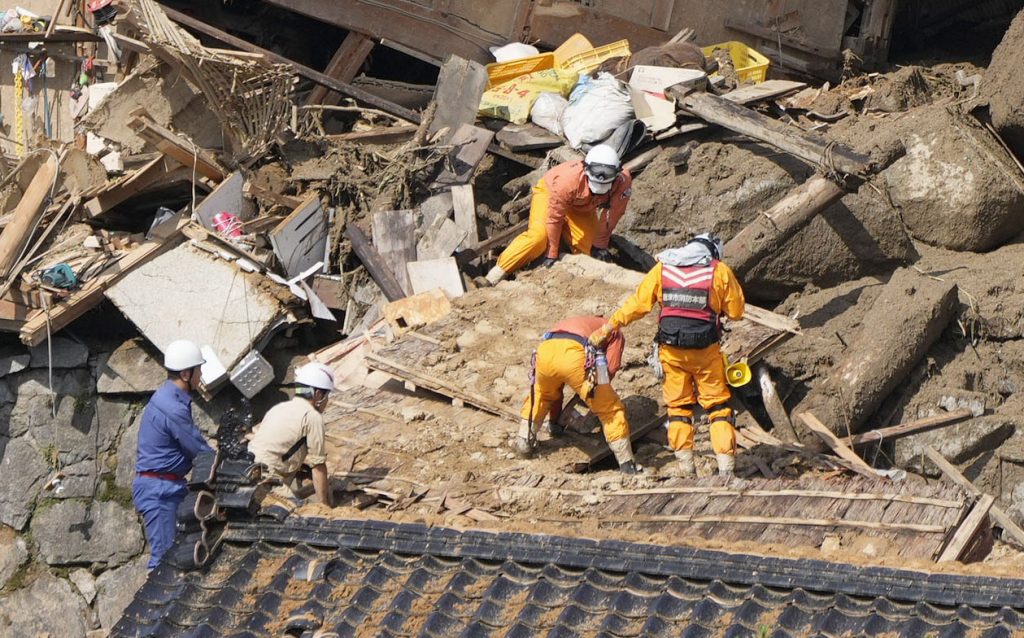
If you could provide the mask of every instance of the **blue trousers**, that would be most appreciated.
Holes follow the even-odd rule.
[[[188,491],[184,481],[174,481],[151,477],[138,476],[134,479],[132,489],[133,501],[138,512],[142,515],[146,534],[150,547],[151,554],[148,566],[150,570],[156,567],[173,544],[176,533],[176,513],[178,506],[184,499]]]

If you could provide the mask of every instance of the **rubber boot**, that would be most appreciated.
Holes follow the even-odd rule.
[[[719,476],[726,477],[730,477],[734,476],[734,470],[735,456],[731,454],[716,454],[716,458],[718,463],[719,472]]]
[[[530,422],[526,419],[521,419],[519,431],[512,444],[512,449],[516,456],[522,459],[528,459],[532,457],[533,453],[533,447],[531,444]]]
[[[636,474],[640,471],[634,460],[630,439],[627,437],[607,443],[617,461],[621,472],[625,474]]]
[[[693,449],[682,449],[674,452],[676,458],[679,462],[680,469],[683,477],[688,478],[696,478],[696,472],[693,457]]]
[[[503,269],[498,266],[494,266],[488,273],[485,278],[490,286],[494,286],[504,279],[507,273]]]

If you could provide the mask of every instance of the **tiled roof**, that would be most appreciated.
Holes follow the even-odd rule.
[[[778,559],[687,548],[550,536],[456,530],[376,521],[288,518],[283,523],[258,520],[228,524],[218,553],[203,571],[185,571],[167,562],[154,571],[111,635],[216,637],[295,636],[325,638],[336,636],[551,636],[1024,636],[1024,580],[916,572],[878,567],[864,568],[815,560]]]

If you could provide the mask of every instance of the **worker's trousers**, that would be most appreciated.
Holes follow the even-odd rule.
[[[732,394],[726,382],[725,368],[719,344],[715,344],[698,349],[676,347],[663,344],[659,346],[659,358],[664,371],[663,393],[669,416],[668,431],[668,441],[673,450],[692,449],[694,429],[693,422],[693,407],[698,401],[708,414],[712,447],[716,454],[735,454],[735,434],[732,411],[728,404]]]
[[[517,236],[501,254],[496,265],[507,273],[513,272],[544,254],[548,245],[547,227],[549,192],[546,184],[542,178],[532,189],[532,196],[528,227],[526,231]],[[583,215],[572,213],[566,215],[566,222],[562,230],[562,236],[575,253],[589,254],[598,228],[597,212],[592,210],[589,214]]]
[[[534,387],[533,422],[537,425],[547,416],[556,403],[560,406],[563,399],[562,388],[567,384],[580,398],[585,398],[584,391],[585,373],[584,369],[585,355],[583,347],[572,339],[555,339],[544,340],[537,349],[536,380]],[[606,440],[610,442],[629,437],[629,428],[623,404],[610,383],[595,386],[592,396],[585,402],[601,422]],[[526,398],[521,413],[522,418],[529,418],[531,413],[530,398]]]
[[[178,506],[184,499],[188,491],[184,481],[175,481],[143,476],[138,476],[133,480],[132,491],[133,501],[138,512],[142,515],[146,534],[150,547],[149,569],[155,568],[173,544],[176,533],[176,514]]]

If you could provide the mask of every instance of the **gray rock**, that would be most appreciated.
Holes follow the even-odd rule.
[[[117,450],[117,465],[115,479],[115,485],[122,488],[130,489],[135,475],[135,466],[137,455],[138,438],[141,420],[137,418],[122,435]]]
[[[0,404],[11,404],[15,402],[17,397],[11,389],[10,385],[5,379],[0,379]]]
[[[136,593],[147,580],[146,558],[140,558],[122,567],[104,572],[97,578],[96,585],[97,589],[96,606],[101,627],[108,630],[112,628],[120,618],[123,611],[133,599]]]
[[[84,638],[89,628],[87,621],[89,610],[85,602],[68,581],[56,577],[45,572],[28,587],[17,590],[0,600],[0,632],[7,636],[27,637]]]
[[[53,376],[53,391],[50,390],[48,370],[35,369],[12,376],[10,380],[17,396],[16,402],[11,413],[11,436],[18,436],[29,430],[36,430],[36,440],[51,442],[60,450],[83,451],[95,447],[95,436],[90,434],[94,407],[93,391],[94,385],[89,370],[55,370]],[[52,412],[52,406],[56,403],[56,418]],[[83,456],[72,460],[81,460]]]
[[[0,463],[0,476],[4,477],[0,482],[0,522],[21,531],[27,523],[36,499],[51,470],[40,453],[24,437],[7,441],[1,440],[2,456]]]
[[[56,369],[78,368],[87,366],[89,354],[88,347],[67,337],[56,336],[51,339],[51,345],[49,349],[45,342],[30,349],[30,368],[46,368],[51,366]]]
[[[96,578],[86,569],[79,568],[70,572],[68,576],[70,581],[73,583],[88,604],[91,604],[95,597],[97,592],[97,587]]]
[[[104,396],[99,396],[96,400],[96,419],[98,427],[98,446],[101,451],[107,451],[111,449],[123,431],[140,418],[145,404],[141,401]]]
[[[156,390],[167,378],[166,372],[159,361],[155,358],[143,347],[141,339],[134,339],[125,342],[114,351],[100,356],[97,361],[97,391],[101,394],[111,394],[150,393]]]
[[[62,477],[60,490],[53,490],[52,495],[57,498],[91,498],[96,494],[97,480],[97,461],[89,459],[61,468]]]
[[[24,539],[20,536],[7,532],[0,535],[0,589],[6,586],[8,582],[28,558],[28,550]]]
[[[1012,436],[1015,430],[1014,420],[1002,415],[997,414],[966,421],[933,431],[914,435],[896,441],[896,464],[903,467],[914,467],[923,453],[924,447],[930,445],[949,461],[955,464],[964,463],[981,453],[992,450]]]
[[[34,514],[31,529],[41,558],[51,565],[80,564],[97,562],[115,566],[123,564],[143,551],[144,545],[142,528],[134,511],[126,508],[115,502],[94,502],[90,506],[78,501],[62,501]]]
[[[23,348],[12,346],[0,348],[0,377],[19,372],[27,368],[30,362],[30,354]]]

